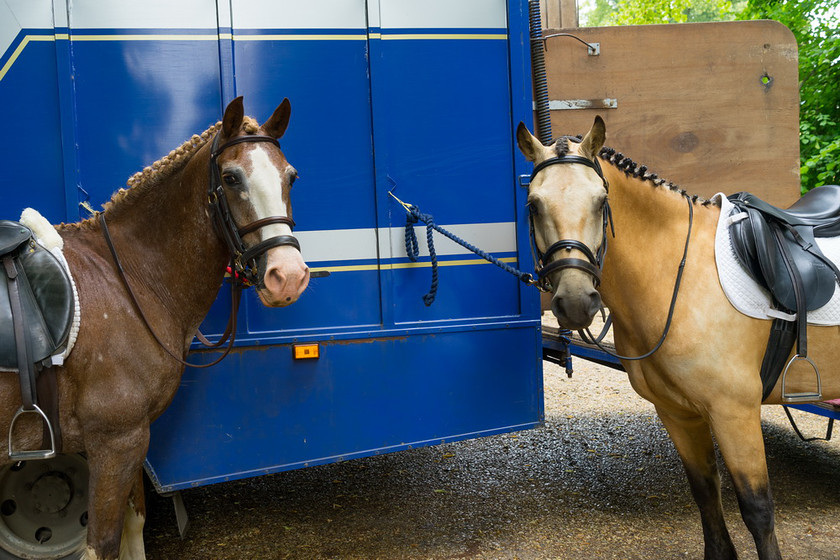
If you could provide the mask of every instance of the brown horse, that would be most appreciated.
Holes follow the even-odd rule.
[[[309,273],[291,233],[290,189],[297,172],[287,161],[276,140],[284,134],[290,118],[290,103],[285,99],[262,127],[244,114],[241,96],[229,104],[221,121],[128,181],[131,188],[117,192],[101,214],[76,224],[63,224],[56,228],[63,239],[64,253],[78,289],[82,321],[74,349],[57,372],[63,453],[86,452],[90,472],[87,543],[80,555],[90,560],[145,559],[142,531],[145,516],[142,465],[149,443],[149,426],[169,405],[179,385],[184,366],[175,356],[183,360],[197,331],[220,289],[231,254],[226,238],[241,241],[240,273],[252,276],[259,297],[267,307],[293,304],[308,285]],[[21,404],[18,382],[13,374],[0,376],[0,392],[5,410],[0,423],[0,433],[7,434],[12,414]],[[15,428],[15,446],[28,449],[39,448],[43,429],[36,420],[22,419]],[[207,195],[228,213],[232,220],[216,219]],[[124,273],[122,278],[103,230],[104,223]],[[226,221],[234,231],[224,231]]]
[[[587,327],[603,302],[613,315],[615,348],[623,356],[638,357],[655,348],[663,334],[688,233],[690,244],[670,328],[659,349],[648,357],[637,361],[622,360],[635,392],[653,403],[682,460],[702,519],[706,559],[734,559],[737,555],[724,521],[713,435],[732,477],[742,516],[755,541],[760,560],[781,559],[774,527],[774,507],[769,483],[760,420],[762,388],[759,372],[772,321],[749,318],[731,306],[718,280],[715,261],[715,231],[721,211],[720,204],[689,195],[612,150],[602,149],[606,130],[600,116],[581,142],[565,137],[546,147],[521,123],[517,132],[518,144],[525,157],[536,164],[527,196],[532,214],[535,245],[542,254],[550,253],[543,271],[553,289],[552,310],[561,325],[572,330]],[[840,397],[840,377],[832,367],[840,358],[840,346],[835,327],[808,327],[809,356],[822,366],[823,399]],[[813,374],[797,380],[795,390],[813,389]],[[781,403],[781,391],[778,383],[764,404]],[[611,211],[614,236],[608,225]],[[594,263],[603,260],[603,271]]]

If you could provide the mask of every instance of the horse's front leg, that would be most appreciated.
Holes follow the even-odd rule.
[[[136,474],[125,512],[124,524],[120,548],[120,560],[146,560],[143,537],[143,529],[146,517],[145,500],[143,485],[143,470],[139,469]]]
[[[721,500],[720,477],[710,428],[703,418],[697,415],[672,414],[657,406],[658,414],[669,434],[682,460],[694,499],[700,511],[704,538],[704,560],[730,560],[737,559],[737,554],[724,520]]]
[[[764,444],[761,428],[760,405],[751,406],[731,402],[723,406],[724,410],[716,410],[712,415],[712,429],[723,457],[731,474],[743,520],[754,538],[758,554],[759,560],[781,560],[781,554],[775,532],[774,511],[774,503],[769,483]]]
[[[143,459],[147,450],[149,438],[148,427],[109,437],[98,437],[95,442],[87,443],[90,472],[89,501],[89,520],[86,552],[88,560],[145,560],[142,542],[142,527],[144,516],[138,518],[129,502],[129,496],[133,497],[135,508],[138,493],[142,497],[142,479],[138,480]],[[126,532],[129,541],[121,545],[124,526],[128,528]],[[145,505],[141,503],[141,510],[145,514]],[[136,539],[141,539],[141,544],[137,546]]]

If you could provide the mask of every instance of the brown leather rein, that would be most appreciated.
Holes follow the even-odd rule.
[[[295,224],[291,218],[284,216],[273,216],[257,220],[240,228],[233,219],[221,181],[221,176],[217,162],[218,157],[227,147],[246,142],[271,142],[279,148],[279,142],[271,136],[255,135],[237,137],[220,146],[218,132],[213,141],[209,163],[209,174],[208,201],[211,208],[215,227],[227,246],[231,256],[230,274],[231,290],[231,311],[225,331],[217,342],[212,343],[199,331],[195,336],[206,347],[211,349],[218,348],[228,342],[223,354],[215,360],[206,364],[196,364],[187,362],[167,347],[152,327],[128,281],[107,226],[104,211],[99,217],[104,237],[122,281],[127,291],[147,328],[159,345],[174,359],[182,365],[195,368],[208,368],[221,362],[231,351],[235,343],[238,311],[242,293],[245,288],[258,282],[256,259],[273,247],[285,245],[293,246],[300,252],[299,241],[292,235],[277,235],[247,248],[242,238],[246,235],[269,225],[284,224],[293,229]]]

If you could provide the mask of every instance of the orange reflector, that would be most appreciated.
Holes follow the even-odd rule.
[[[319,358],[319,343],[313,343],[311,344],[301,344],[293,345],[293,355],[294,359],[315,359]]]

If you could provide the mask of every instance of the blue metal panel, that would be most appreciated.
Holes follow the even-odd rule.
[[[61,138],[56,132],[60,130],[57,77],[56,72],[56,49],[52,32],[22,30],[0,59],[0,104],[3,108],[3,119],[6,138],[3,142],[5,160],[0,181],[5,219],[18,219],[23,208],[36,207],[49,219],[57,222],[65,220],[65,209]]]
[[[282,142],[287,157],[301,174],[293,190],[294,217],[301,230],[340,230],[376,227],[370,97],[365,30],[340,29],[303,31],[283,29],[251,30],[234,29],[237,93],[245,95],[249,109],[268,116],[285,96],[292,100],[292,120]],[[314,280],[310,292],[296,305],[284,310],[266,309],[254,298],[246,299],[247,327],[249,334],[316,328],[380,328],[381,319],[378,277],[368,271],[336,272],[331,278]],[[267,14],[265,25],[271,25],[272,16]],[[303,242],[304,259],[310,248]],[[375,257],[366,263],[376,265]],[[325,313],[330,318],[325,326]]]
[[[820,405],[820,403],[806,403],[802,404],[786,404],[782,406],[793,408],[834,419],[840,420],[840,410],[837,409],[830,405]]]
[[[438,243],[441,258],[440,285],[436,303],[428,308],[420,300],[430,284],[429,258],[409,264],[401,248],[405,213],[388,195],[388,190],[434,214],[438,223],[481,233],[500,232],[505,241],[487,249],[513,262],[530,263],[523,191],[516,182],[527,166],[512,142],[515,124],[531,115],[525,1],[460,2],[453,11],[439,0],[420,8],[408,0],[329,0],[339,14],[357,13],[344,27],[308,28],[305,22],[320,20],[309,4],[291,14],[287,3],[253,0],[217,4],[214,0],[173,1],[171,13],[156,2],[148,10],[104,0],[82,0],[67,5],[69,28],[22,32],[0,57],[0,96],[18,133],[12,145],[0,139],[0,145],[19,162],[1,189],[12,214],[33,204],[54,221],[77,219],[77,181],[98,208],[127,178],[216,121],[232,95],[245,95],[247,112],[264,121],[284,96],[291,99],[294,113],[282,146],[302,177],[291,194],[305,259],[314,267],[332,270],[332,277],[314,280],[302,300],[285,309],[265,309],[251,292],[245,297],[235,355],[208,371],[188,369],[173,404],[154,425],[148,465],[161,489],[172,489],[533,426],[542,420],[541,349],[538,294],[497,268]],[[220,333],[228,316],[229,294],[224,287],[201,330]],[[289,342],[321,341],[323,357],[315,362],[292,362]],[[457,11],[458,26],[440,28],[435,10],[447,17]],[[481,24],[473,29],[464,18],[472,12]],[[191,22],[196,5],[209,11]],[[45,39],[23,43],[32,34]]]
[[[186,372],[173,404],[152,427],[152,442],[147,463],[160,490],[165,491],[448,441],[532,427],[542,420],[542,385],[535,356],[541,342],[534,328],[512,328],[322,343],[320,360],[293,362],[289,345],[245,349],[230,356],[224,366]],[[213,354],[203,354],[201,359],[209,361]]]
[[[237,39],[239,30],[234,29],[237,95],[244,95],[249,112],[267,117],[285,96],[292,100],[292,119],[282,142],[287,158],[300,171],[300,179],[295,183],[294,204],[295,219],[305,230],[326,230],[375,227],[375,210],[373,194],[373,149],[371,128],[370,87],[368,78],[366,33],[359,30],[337,30],[309,32],[306,40],[287,39],[291,30],[273,29],[248,32],[249,39]]]
[[[219,53],[216,30],[196,31],[177,30],[178,35],[193,35],[194,39],[173,39],[175,29],[166,34],[148,30],[112,31],[76,29],[70,32],[73,60],[77,138],[80,184],[90,196],[93,207],[97,209],[133,174],[167,154],[194,134],[203,131],[219,119],[221,103]]]
[[[388,21],[382,21],[381,39],[372,42],[371,72],[373,88],[374,136],[377,149],[377,193],[388,226],[399,227],[405,223],[405,212],[388,197],[388,191],[434,215],[436,223],[512,222],[516,220],[508,43],[506,29],[450,29],[412,30],[384,28]],[[440,270],[443,280],[436,304],[426,308],[419,296],[429,289],[429,269],[408,268],[389,271],[394,324],[467,317],[509,316],[520,315],[518,284],[496,267],[460,266]]]

